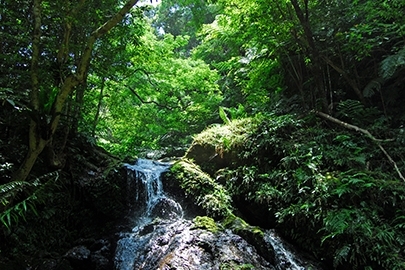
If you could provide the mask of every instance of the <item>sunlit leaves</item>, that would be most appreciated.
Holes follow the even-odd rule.
[[[166,35],[159,40],[150,29],[140,39],[140,45],[136,47],[128,46],[120,58],[126,55],[128,63],[126,69],[114,69],[108,66],[108,70],[115,72],[114,76],[106,79],[104,96],[100,114],[100,120],[96,132],[104,146],[116,153],[135,153],[137,149],[160,147],[160,138],[167,137],[166,134],[183,134],[183,137],[203,129],[207,123],[217,118],[217,109],[222,97],[217,84],[218,77],[217,73],[201,60],[195,60],[179,56],[176,50],[187,43],[189,37]],[[95,105],[97,95],[95,91],[95,95],[87,100]],[[95,76],[94,81],[97,85],[102,81]],[[94,115],[94,107],[90,114]]]

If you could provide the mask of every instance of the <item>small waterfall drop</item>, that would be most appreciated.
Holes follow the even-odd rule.
[[[198,227],[190,220],[184,219],[181,205],[165,193],[160,175],[170,168],[170,164],[150,160],[140,159],[133,165],[126,164],[128,172],[128,196],[131,210],[130,227],[127,231],[118,233],[118,238],[115,251],[114,264],[114,270],[138,270],[175,269],[205,270],[234,269],[285,270],[321,269],[313,264],[301,259],[292,252],[276,234],[273,230],[266,230],[264,240],[274,247],[274,265],[263,258],[253,246],[240,236],[229,230],[221,230],[214,232]]]
[[[313,262],[304,259],[295,252],[292,247],[288,244],[278,235],[274,229],[266,231],[264,235],[264,240],[272,246],[274,250],[275,264],[277,270],[297,270],[316,269],[320,268]]]
[[[133,218],[137,220],[135,229],[150,222],[155,218],[162,218],[169,219],[180,218],[184,215],[181,206],[175,201],[169,197],[167,195],[163,190],[163,185],[161,179],[161,174],[167,170],[170,166],[170,164],[146,159],[138,159],[134,165],[127,164],[126,166],[128,170],[128,186],[135,185],[135,194],[131,193],[129,195],[130,199],[133,203],[134,208],[137,209],[136,213]]]
[[[115,259],[115,269],[121,270],[143,269],[135,265],[142,256],[144,246],[149,239],[142,236],[153,230],[153,221],[160,219],[171,221],[181,219],[183,215],[183,211],[180,205],[175,201],[166,195],[163,189],[163,185],[161,179],[161,174],[169,168],[171,164],[145,159],[138,159],[134,165],[126,165],[128,172],[128,186],[134,188],[129,188],[130,191],[135,191],[135,193],[129,192],[128,196],[132,207],[136,209],[132,215],[133,225],[132,232],[120,233],[120,239],[117,243]]]

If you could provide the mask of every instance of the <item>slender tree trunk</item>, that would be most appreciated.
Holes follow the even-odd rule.
[[[324,61],[329,65],[343,77],[346,81],[352,88],[359,99],[362,103],[362,104],[366,104],[366,102],[362,93],[357,84],[354,80],[350,78],[346,71],[342,68],[339,67],[334,63],[327,57],[323,56]]]
[[[29,174],[38,156],[43,150],[46,145],[47,145],[48,141],[43,139],[39,133],[38,135],[38,130],[40,129],[39,125],[35,121],[31,119],[30,121],[29,138],[29,147],[28,152],[22,164],[13,176],[13,180],[24,181]]]
[[[26,179],[32,168],[38,156],[43,150],[48,141],[42,138],[42,120],[39,114],[40,101],[39,100],[39,80],[38,71],[40,51],[41,25],[41,0],[33,0],[33,20],[34,24],[33,33],[32,46],[31,73],[31,95],[30,102],[31,108],[29,134],[29,147],[28,152],[23,162],[20,167],[13,176],[13,180],[18,180],[22,181]]]
[[[92,130],[92,137],[94,138],[95,136],[96,128],[99,121],[99,117],[102,105],[102,100],[103,102],[104,93],[103,95],[105,84],[106,78],[103,76],[102,78],[100,92],[98,102],[97,110],[94,118]]]
[[[328,112],[328,103],[327,92],[324,85],[323,80],[323,73],[322,62],[320,57],[320,53],[318,49],[315,44],[312,31],[310,26],[309,21],[308,0],[304,0],[305,8],[305,14],[300,7],[297,0],[290,0],[293,6],[297,17],[300,23],[303,28],[305,36],[305,39],[308,45],[309,53],[309,57],[312,63],[311,70],[313,77],[315,82],[316,92],[319,96],[322,102],[323,111]]]

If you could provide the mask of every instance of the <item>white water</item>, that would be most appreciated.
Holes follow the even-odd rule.
[[[161,179],[161,174],[170,168],[170,164],[144,159],[138,159],[134,165],[125,164],[129,174],[128,181],[135,181],[135,185],[139,190],[134,194],[129,195],[134,197],[135,205],[145,206],[138,211],[133,218],[134,222],[131,233],[121,233],[121,238],[117,243],[115,259],[115,269],[120,270],[133,270],[136,263],[136,258],[142,257],[144,243],[150,240],[142,237],[143,233],[149,229],[154,219],[165,219],[174,221],[183,217],[183,211],[180,205],[165,194],[163,190],[163,185]]]
[[[275,265],[278,270],[299,270],[314,269],[318,269],[317,267],[306,260],[302,259],[292,248],[292,247],[285,242],[274,230],[268,230],[265,234],[264,238],[266,242],[270,243],[274,250],[275,254]]]
[[[129,193],[130,199],[134,201],[133,206],[139,208],[132,218],[133,222],[131,231],[120,233],[116,249],[114,265],[116,270],[132,270],[137,269],[150,270],[161,269],[155,267],[170,254],[176,254],[177,260],[181,261],[183,257],[193,259],[197,266],[190,265],[191,261],[185,260],[184,265],[189,265],[186,269],[184,267],[172,269],[184,269],[203,270],[220,269],[220,267],[213,267],[217,262],[202,260],[204,254],[200,246],[195,247],[191,245],[205,240],[194,241],[198,236],[192,236],[191,222],[183,220],[183,212],[181,206],[164,192],[160,175],[169,168],[171,164],[142,159],[138,159],[135,165],[125,165],[128,169],[128,187],[134,186],[137,188]],[[275,267],[267,266],[264,262],[258,269],[297,270],[314,269],[322,269],[302,258],[272,230],[267,230],[263,239],[273,247],[275,254]],[[236,258],[232,261],[256,259],[260,256],[246,251],[253,252],[254,248],[248,246],[248,244],[240,245],[241,240],[227,232],[221,232],[222,238],[218,238],[220,234],[213,236],[213,243],[220,240],[220,244],[211,244],[207,246],[219,245],[214,254],[224,258]],[[238,248],[227,246],[229,239],[233,239],[239,244]],[[240,247],[244,247],[247,257],[240,256]],[[178,243],[177,249],[172,249],[169,245]]]

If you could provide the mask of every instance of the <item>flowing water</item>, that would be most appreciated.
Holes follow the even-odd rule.
[[[160,177],[171,165],[150,160],[139,159],[135,165],[127,165],[128,175],[129,198],[131,202],[131,229],[124,232],[119,233],[115,255],[114,266],[116,270],[153,270],[157,269],[172,270],[180,270],[187,269],[191,270],[254,269],[273,269],[284,270],[321,269],[310,262],[302,259],[291,250],[288,244],[284,243],[274,230],[266,230],[264,240],[270,245],[269,252],[275,257],[270,262],[265,259],[256,251],[255,247],[248,243],[243,238],[229,230],[221,230],[215,233],[201,228],[196,228],[192,221],[183,218],[183,211],[181,205],[167,195],[163,189],[163,185]]]

